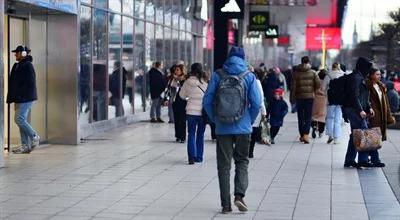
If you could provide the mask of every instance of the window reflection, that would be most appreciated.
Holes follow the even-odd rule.
[[[157,1],[155,0],[147,0],[146,3],[146,20],[154,22],[155,16],[155,6],[154,1]]]
[[[109,9],[117,12],[121,12],[121,0],[109,0]]]
[[[122,103],[122,93],[123,89],[121,85],[123,85],[126,81],[126,71],[127,70],[123,71],[121,60],[121,16],[110,12],[109,17],[109,42],[108,65],[108,81],[109,91],[108,95],[109,97],[108,118],[110,119],[115,117],[119,117],[124,115],[124,111]],[[121,73],[125,72],[125,74]]]
[[[172,8],[171,1],[173,0],[165,0],[164,11],[164,24],[167,26],[171,26],[172,12]]]
[[[185,31],[186,29],[186,19],[182,16],[180,16],[180,29]]]
[[[107,8],[107,4],[108,0],[93,0],[93,2],[94,6],[102,8]]]
[[[132,16],[134,11],[134,0],[122,0],[123,8],[123,13],[128,15]]]
[[[150,69],[155,59],[155,50],[156,52],[155,43],[155,29],[154,24],[150,23],[146,23],[146,42],[145,40],[146,54],[145,58],[146,60],[146,65],[148,69]]]
[[[107,93],[108,95],[107,86],[107,22],[107,13],[104,11],[98,9],[94,9],[93,24],[93,31],[94,29],[93,38],[94,36],[93,43],[93,105],[92,109],[93,121],[107,120]]]
[[[191,33],[187,33],[186,36],[186,45],[187,53],[186,53],[188,64],[190,64],[194,62],[193,59],[193,45],[192,47],[193,43],[192,43],[193,38]]]
[[[91,4],[91,0],[81,0],[81,3],[84,3]]]
[[[155,37],[156,35],[155,44],[155,59],[158,61],[164,61],[164,53],[163,55],[164,50],[164,46],[163,31],[163,27],[159,25],[156,25],[156,30]]]
[[[164,0],[155,0],[156,4],[156,22],[161,24],[163,23],[164,7]]]
[[[145,0],[135,0],[135,4],[134,7],[135,5],[134,12],[135,12],[134,15],[140,18],[144,18],[145,6]]]
[[[180,12],[180,0],[171,0],[172,2],[172,26],[175,28],[179,28]]]
[[[165,65],[166,67],[170,67],[171,66],[173,61],[171,55],[171,29],[169,28],[164,28],[164,54]]]
[[[174,61],[175,61],[179,60],[180,56],[179,58],[179,31],[175,30],[172,30],[172,57]]]
[[[85,124],[89,122],[90,108],[90,83],[91,61],[91,31],[90,33],[91,27],[91,8],[83,6],[81,6],[80,17],[80,60],[79,89],[79,124]]]
[[[134,71],[134,79],[135,91],[134,102],[135,110],[145,111],[147,107],[146,99],[147,100],[149,94],[149,90],[146,86],[146,78],[145,74],[147,70],[145,63],[145,50],[144,27],[144,22],[135,19],[135,48]]]
[[[122,47],[123,48],[122,55],[122,63],[125,70],[122,74],[126,74],[126,82],[122,86],[126,88],[123,91],[123,105],[126,114],[134,113],[132,108],[133,104],[133,19],[127,17],[123,17],[123,35],[122,40],[123,38]]]
[[[191,64],[189,63],[188,62],[186,55],[187,50],[186,49],[186,40],[185,42],[186,37],[186,33],[184,32],[180,32],[179,39],[180,51],[181,55],[180,53],[180,59],[186,61],[184,62],[188,64],[189,65]]]

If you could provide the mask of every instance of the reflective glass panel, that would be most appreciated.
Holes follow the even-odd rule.
[[[107,8],[107,4],[108,0],[93,0],[93,2],[94,6],[102,8]]]
[[[126,114],[132,114],[133,112],[132,105],[133,107],[133,19],[127,17],[123,17],[123,34],[122,41],[123,39],[122,45],[123,43],[122,49],[123,47],[122,56],[122,62],[123,70],[122,68],[123,80],[123,85],[122,83],[123,91],[123,101],[122,99],[124,109]]]
[[[171,48],[171,29],[169,28],[164,28],[164,53],[165,65],[166,67],[170,67],[172,65]]]
[[[164,53],[163,55],[164,49],[163,28],[161,25],[156,25],[155,42],[155,59],[158,61],[164,61]]]
[[[180,27],[180,29],[184,31],[186,31],[186,20],[181,14],[180,19],[180,23],[179,21]]]
[[[172,0],[165,0],[164,11],[164,24],[167,26],[171,26],[172,12],[172,6],[171,4]]]
[[[91,8],[83,6],[81,6],[80,17],[80,62],[79,85],[79,124],[86,124],[89,122],[90,110],[90,86],[91,78],[90,80],[91,64],[91,18]]]
[[[84,3],[91,4],[91,0],[81,0],[81,3]]]
[[[148,107],[147,100],[149,94],[149,90],[146,86],[146,76],[147,68],[145,64],[145,53],[146,47],[145,49],[144,28],[144,22],[135,19],[135,37],[134,46],[135,44],[134,53],[134,87],[135,94],[134,97],[134,103],[135,111],[146,111],[147,105]]]
[[[108,92],[107,79],[108,75],[107,70],[107,47],[108,49],[107,40],[107,14],[104,10],[94,9],[93,12],[93,52],[93,105],[92,110],[93,121],[107,120],[107,106]]]
[[[123,83],[121,67],[121,16],[110,12],[109,17],[109,42],[108,65],[108,82],[109,90],[108,97],[109,95],[108,115],[108,119],[119,117],[124,115],[124,111],[122,103],[122,83]]]
[[[135,0],[134,6],[135,6],[134,10],[134,14],[135,16],[140,18],[144,18],[145,6],[145,0]]]
[[[146,60],[146,65],[148,68],[149,69],[151,68],[152,64],[155,60],[155,31],[154,33],[155,29],[154,24],[150,23],[146,23],[146,42],[145,40],[146,54],[145,58]]]
[[[193,38],[191,33],[187,33],[186,36],[186,51],[187,49],[186,57],[189,64],[193,63],[194,62],[193,59]]]
[[[109,9],[114,11],[117,12],[121,12],[121,0],[109,0]]]
[[[172,30],[172,54],[173,62],[177,61],[178,59],[179,61],[179,31],[175,30]]]
[[[123,13],[128,15],[133,16],[134,6],[134,0],[122,0],[123,4]]]
[[[155,0],[156,4],[156,22],[160,24],[164,23],[163,22],[164,10],[164,0]]]
[[[146,3],[146,20],[154,22],[155,16],[155,1],[157,0],[147,0]]]
[[[180,0],[171,0],[172,2],[172,26],[175,28],[179,28],[180,12]]]
[[[186,33],[184,32],[180,32],[179,38],[180,52],[180,59],[184,61],[185,61],[185,63],[189,65],[192,64],[188,62],[186,55],[187,50],[186,49],[186,43],[185,39],[186,37]]]

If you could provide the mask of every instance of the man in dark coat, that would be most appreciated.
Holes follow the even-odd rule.
[[[110,91],[112,95],[110,98],[110,105],[111,105],[115,106],[116,110],[115,115],[116,117],[123,116],[124,114],[124,110],[123,106],[122,101],[126,87],[127,76],[127,72],[125,68],[121,65],[121,61],[116,61],[114,64],[114,70],[110,76],[109,77],[109,91]],[[121,73],[122,75],[122,91],[121,88]]]
[[[167,85],[167,81],[162,71],[163,67],[163,63],[159,61],[158,61],[154,64],[153,68],[151,68],[149,72],[150,90],[151,97],[152,101],[150,113],[151,122],[159,122],[163,123],[164,122],[161,118],[161,109],[163,98],[162,100],[161,95],[164,91]]]
[[[16,62],[12,67],[7,97],[7,104],[14,103],[15,111],[15,122],[19,127],[21,138],[21,146],[12,150],[15,153],[30,153],[33,149],[35,147],[39,145],[40,138],[36,131],[31,126],[28,122],[28,116],[34,101],[37,100],[37,93],[35,75],[35,71],[32,62],[32,58],[29,54],[30,48],[19,46],[11,52],[15,52]]]
[[[370,97],[369,90],[366,84],[365,79],[369,72],[372,66],[372,62],[365,58],[359,57],[357,61],[355,70],[349,75],[346,81],[346,93],[347,95],[343,105],[343,116],[345,120],[350,122],[351,130],[356,129],[364,129],[368,128],[366,119],[368,115],[372,117],[374,116],[374,112],[371,107],[369,99]],[[351,132],[346,155],[345,160],[344,167],[353,167],[357,168],[364,167],[369,167],[373,166],[368,162],[368,153],[364,152],[358,152],[358,163],[354,162],[357,154],[353,141],[353,135]]]

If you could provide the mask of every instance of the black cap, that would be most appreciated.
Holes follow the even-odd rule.
[[[20,45],[14,50],[11,51],[15,53],[18,52],[26,51],[28,54],[30,51],[31,50],[27,47],[25,47],[21,45]]]

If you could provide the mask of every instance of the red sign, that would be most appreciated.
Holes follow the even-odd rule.
[[[289,46],[290,44],[290,36],[288,35],[281,35],[283,36],[279,36],[278,41],[278,46]]]
[[[326,49],[340,49],[341,47],[341,29],[339,28],[306,28],[306,50],[322,50],[322,47],[323,39],[325,39],[326,47]],[[325,30],[325,34],[323,37],[323,30]]]

